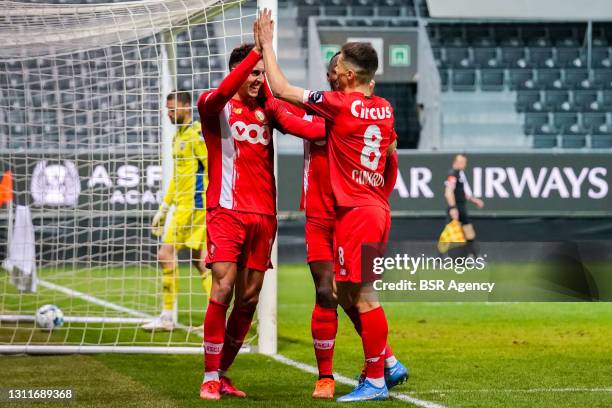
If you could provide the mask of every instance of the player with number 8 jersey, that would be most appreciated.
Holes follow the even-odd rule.
[[[388,388],[396,384],[396,380],[386,381],[384,353],[387,342],[388,327],[386,317],[371,283],[374,279],[374,275],[361,267],[361,252],[364,244],[376,243],[377,256],[383,256],[390,226],[390,210],[385,182],[385,168],[388,158],[394,154],[396,142],[392,108],[388,101],[374,95],[370,86],[378,67],[378,57],[373,47],[367,43],[348,43],[343,45],[335,70],[337,78],[338,91],[308,91],[290,84],[278,65],[272,44],[273,34],[273,24],[270,11],[263,9],[256,23],[256,36],[261,44],[265,66],[273,94],[325,119],[329,151],[329,166],[331,182],[336,203],[336,278],[339,302],[345,310],[356,307],[358,311],[361,325],[361,336],[365,359],[365,377],[351,393],[339,398],[338,403],[388,399]],[[405,381],[407,374],[405,367],[397,381]]]

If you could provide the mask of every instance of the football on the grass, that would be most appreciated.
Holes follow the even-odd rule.
[[[64,315],[60,308],[55,305],[48,304],[39,308],[36,314],[35,318],[37,327],[47,330],[51,330],[58,327],[62,326],[64,322]]]

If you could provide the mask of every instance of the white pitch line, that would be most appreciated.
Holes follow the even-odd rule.
[[[153,318],[153,316],[125,307],[116,304],[63,286],[39,279],[38,282],[41,286],[64,293],[70,296],[74,296],[98,305],[134,316],[145,318]],[[291,359],[279,354],[270,356],[275,360],[286,365],[293,367],[315,375],[319,374],[317,368]],[[444,406],[428,401],[418,399],[405,394],[394,392],[389,394],[396,399],[411,403],[422,408],[444,408]],[[335,380],[347,385],[354,386],[358,383],[354,380],[339,374],[334,373]],[[177,328],[193,332],[193,328],[181,324],[177,324]],[[196,332],[196,334],[201,337],[204,335]]]
[[[67,295],[80,298],[94,304],[110,309],[131,315],[136,317],[147,318],[152,318],[152,316],[126,307],[121,306],[111,302],[103,300],[94,296],[81,292],[59,285],[40,279],[39,278],[38,284],[46,288],[58,291]]]
[[[418,399],[402,393],[394,392],[390,392],[390,395],[394,398],[403,401],[411,403],[419,407],[426,408],[444,408],[444,406],[434,402]],[[281,363],[301,370],[311,374],[318,375],[318,368],[293,360],[280,354],[270,356],[275,360]],[[353,386],[357,386],[357,381],[339,374],[338,373],[334,373],[335,380],[343,384]]]
[[[39,278],[38,284],[46,288],[58,291],[67,295],[80,298],[94,304],[110,309],[131,315],[137,317],[151,320],[155,318],[154,316],[107,301],[85,293],[71,289],[67,287],[59,285],[40,279]],[[177,322],[176,327],[193,333],[195,328],[178,323]]]
[[[523,389],[449,389],[445,390],[445,389],[421,391],[414,391],[413,394],[435,394],[458,393],[569,393],[592,392],[594,393],[599,392],[607,393],[608,392],[612,393],[612,387],[607,388],[545,388]]]

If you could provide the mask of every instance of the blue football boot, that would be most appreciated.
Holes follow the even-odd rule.
[[[357,402],[379,400],[383,400],[389,398],[389,393],[387,388],[384,384],[381,388],[375,386],[366,379],[362,382],[357,385],[357,386],[352,392],[337,399],[337,402],[343,403],[346,402]]]
[[[389,368],[385,368],[384,373],[385,380],[387,389],[390,389],[396,386],[396,385],[404,383],[408,379],[409,375],[409,371],[402,363],[398,361],[394,366]]]

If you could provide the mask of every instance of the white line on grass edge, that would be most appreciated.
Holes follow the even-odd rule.
[[[298,362],[279,354],[270,356],[275,360],[281,363],[301,370],[318,376],[318,368],[299,362]],[[418,399],[402,393],[390,392],[390,395],[396,399],[414,404],[415,405],[424,408],[444,408],[444,406],[438,404],[430,401],[422,400]],[[343,384],[353,386],[357,385],[357,381],[334,372],[334,380]]]
[[[438,394],[442,395],[448,393],[579,393],[583,392],[602,393],[612,393],[612,387],[607,388],[545,388],[523,389],[436,389],[421,391],[414,391],[413,394]]]
[[[523,389],[475,389],[471,390],[447,389],[420,391],[413,391],[412,394],[434,394],[457,393],[492,393],[496,392],[505,393],[544,393],[548,392],[555,393],[584,392],[612,392],[612,387],[602,388],[545,388]],[[89,302],[137,317],[144,318],[153,318],[155,317],[130,308],[125,307],[63,286],[39,279],[38,282],[41,286],[72,296],[80,298]],[[279,354],[269,356],[281,363],[315,375],[319,374],[317,368],[291,359]],[[432,402],[415,398],[405,394],[395,392],[391,392],[390,395],[399,400],[411,403],[420,407],[427,408],[445,408],[442,405]],[[354,386],[357,382],[350,378],[334,373],[334,376],[337,381],[346,385]],[[194,332],[192,327],[180,324],[177,324],[177,328],[191,332],[201,337],[203,335],[199,332]]]
[[[153,316],[101,299],[91,295],[43,280],[39,278],[38,284],[46,288],[58,291],[67,295],[80,298],[89,302],[137,317],[146,318],[153,318]],[[281,363],[315,375],[319,374],[317,368],[291,359],[280,354],[268,356]],[[405,394],[394,392],[389,394],[396,399],[416,405],[423,408],[445,408],[443,406],[433,402],[418,399]],[[357,381],[336,373],[334,373],[334,378],[339,382],[346,385],[355,386]],[[193,328],[185,325],[177,324],[177,328],[193,332]],[[196,334],[201,337],[204,335],[196,331]]]

